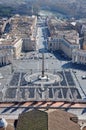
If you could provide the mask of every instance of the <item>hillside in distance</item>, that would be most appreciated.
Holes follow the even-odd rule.
[[[84,18],[85,17],[86,19],[86,0],[52,0],[54,1],[50,0],[0,0],[0,6],[3,6],[4,8],[4,5],[14,10],[12,11],[10,11],[10,13],[14,13],[15,15],[15,13],[24,14],[29,14],[27,13],[32,14],[30,13],[33,6],[33,13],[34,15],[36,11],[36,15],[37,14],[39,10],[43,9],[52,11],[56,11],[60,13],[64,14],[70,17],[80,18]],[[7,12],[9,12],[8,10],[10,9],[8,9]],[[1,7],[0,10],[1,12]],[[5,12],[6,14],[6,11]]]
[[[40,3],[41,7],[43,7],[47,9],[54,10],[52,11],[57,11],[63,14],[70,16],[70,17],[81,18],[85,17],[86,19],[86,0],[52,0],[54,1],[50,0],[42,0],[44,1],[40,0],[36,0]]]
[[[3,17],[10,17],[14,15],[14,14],[27,15],[32,15],[32,5],[33,1],[31,0],[0,0],[0,16]],[[37,8],[36,10],[34,6],[34,14],[37,14]]]
[[[2,5],[6,4],[4,5],[13,5],[25,3],[25,0],[0,0],[0,4]]]
[[[86,0],[52,0],[54,1],[49,0],[52,2],[49,3],[48,0],[44,0],[48,2],[46,3],[50,4],[50,9],[54,10],[67,15],[71,17],[80,18],[84,18],[85,17],[86,19]]]

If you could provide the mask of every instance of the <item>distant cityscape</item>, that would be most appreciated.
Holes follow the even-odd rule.
[[[56,130],[58,129],[57,124],[58,124],[60,130],[74,129],[79,130],[85,130],[86,128],[86,75],[86,20],[83,12],[83,18],[79,17],[74,12],[70,12],[70,16],[66,14],[62,14],[56,10],[51,11],[53,4],[51,9],[38,9],[35,3],[33,6],[32,1],[24,0],[22,3],[18,0],[18,8],[20,4],[26,8],[26,3],[31,2],[30,10],[30,14],[24,12],[23,14],[17,12],[9,16],[1,15],[0,20],[0,129],[3,130]],[[80,1],[74,0],[73,3],[70,0],[64,8],[69,5],[75,7],[75,3],[78,2],[77,11],[78,12],[80,8]],[[65,0],[61,0],[61,2],[57,1],[59,8],[61,3],[65,4]],[[40,8],[43,8],[44,5],[40,2]],[[45,1],[50,5],[51,1]],[[17,4],[9,3],[13,6]],[[68,121],[69,126],[65,125]],[[0,7],[3,3],[1,0]],[[85,1],[81,2],[85,4]],[[72,13],[75,15],[73,17]],[[27,123],[24,125],[25,121]],[[85,6],[82,7],[85,8]]]

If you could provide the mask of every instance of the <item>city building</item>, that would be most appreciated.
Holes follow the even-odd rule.
[[[73,44],[65,38],[60,39],[56,38],[49,38],[48,41],[48,49],[51,51],[62,50],[68,57],[72,58],[72,53],[73,49],[76,49],[74,48],[79,49],[80,47],[80,45],[78,44]]]
[[[73,63],[82,64],[86,65],[86,50],[74,49],[72,55],[72,61]]]
[[[0,38],[3,33],[7,24],[8,18],[0,18]]]
[[[29,51],[36,50],[36,42],[34,38],[33,40],[29,38],[23,38],[23,43],[22,47],[23,51]]]
[[[80,48],[79,41],[79,35],[77,31],[70,28],[72,27],[68,26],[70,25],[62,21],[61,24],[57,21],[59,20],[55,20],[55,21],[51,19],[51,21],[49,20],[48,26],[50,33],[51,37],[49,38],[48,39],[48,49],[51,51],[62,50],[68,57],[72,58],[72,53],[73,49],[76,49],[74,48],[78,49]]]
[[[84,35],[83,46],[83,50],[86,50],[86,32],[85,30]]]
[[[12,62],[12,56],[10,51],[8,50],[3,50],[5,51],[1,50],[0,51],[0,66],[8,65],[8,64]]]
[[[16,58],[16,59],[20,57],[22,48],[22,44],[23,42],[21,38],[17,39],[1,39],[0,42],[0,65],[2,66],[7,64],[12,63],[12,59],[15,58]]]
[[[9,33],[9,36],[14,37],[18,37],[22,38],[23,42],[22,47],[24,52],[25,51],[36,50],[36,35],[37,27],[36,29],[37,17],[35,16],[25,16],[15,15],[15,16],[11,18],[11,22],[10,23],[11,29]]]
[[[19,39],[15,39],[12,44],[13,44],[12,48],[13,46],[13,57],[17,59],[18,58],[20,57],[22,49],[23,40],[20,38]]]
[[[36,29],[37,17],[35,16],[24,16],[16,15],[12,17],[13,18],[8,19],[7,24],[9,21],[10,31],[7,33],[3,33],[3,34],[0,40],[0,65],[2,66],[13,62],[12,61],[13,58],[18,59],[20,57],[21,53],[21,51],[27,51],[36,50],[36,35],[37,27]],[[4,26],[4,30],[5,30],[5,26],[4,25],[3,24],[2,29],[3,27]],[[4,22],[2,23],[4,24]],[[6,22],[5,23],[6,25]]]
[[[86,26],[84,23],[81,29],[81,35],[83,32],[84,39],[83,46],[82,44],[82,49],[81,49],[79,41],[79,33],[75,30],[72,28],[71,27],[69,23],[68,25],[68,23],[64,21],[60,22],[56,19],[49,19],[47,23],[48,24],[48,28],[50,32],[50,37],[48,39],[48,49],[51,51],[61,50],[62,51],[70,58],[71,58],[73,63],[82,64],[86,64]],[[73,24],[75,24],[74,22]]]

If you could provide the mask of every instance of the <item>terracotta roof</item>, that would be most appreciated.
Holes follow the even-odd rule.
[[[80,129],[79,125],[71,120],[73,117],[76,121],[77,119],[77,117],[73,114],[60,110],[58,110],[54,111],[48,112],[48,130],[80,130]]]
[[[73,114],[60,110],[48,110],[45,112],[46,111],[34,110],[32,111],[30,111],[26,113],[21,114],[19,117],[18,121],[17,128],[16,130],[32,130],[34,129],[41,130],[39,129],[44,130],[80,130],[80,128],[78,124],[77,125],[77,121],[78,121],[76,116]]]

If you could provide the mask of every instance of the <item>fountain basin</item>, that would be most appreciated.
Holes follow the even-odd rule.
[[[44,84],[48,84],[56,82],[61,82],[63,79],[61,75],[59,74],[54,75],[54,74],[49,73],[45,73],[44,77],[43,75],[42,77],[41,73],[35,73],[31,75],[27,73],[27,75],[26,73],[24,77],[26,81],[31,83],[31,82],[35,84],[39,84],[37,83]]]

